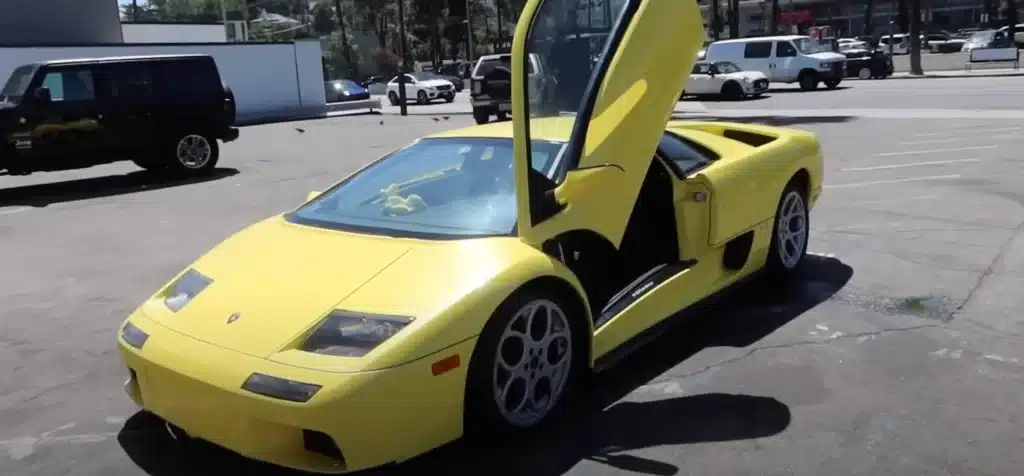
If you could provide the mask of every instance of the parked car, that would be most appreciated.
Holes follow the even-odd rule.
[[[360,86],[368,90],[369,90],[372,85],[379,84],[386,84],[387,78],[383,76],[369,76],[359,83]]]
[[[1014,43],[1020,46],[1024,46],[1024,23],[1015,25],[1013,39]],[[1009,30],[1009,26],[1004,26],[997,31],[1008,34]]]
[[[849,50],[862,50],[870,48],[866,42],[858,39],[852,38],[840,38],[836,40],[838,47],[838,51],[842,53]]]
[[[1008,40],[1008,36],[1006,32],[997,30],[983,30],[974,33],[967,40],[961,48],[961,52],[968,52],[975,49],[998,47],[1008,47],[1012,45]]]
[[[823,44],[805,35],[789,35],[767,37],[726,40],[715,42],[708,46],[706,60],[711,62],[726,61],[732,62],[745,71],[759,71],[766,74],[770,82],[792,83],[797,82],[804,91],[817,89],[819,83],[824,83],[827,88],[834,89],[840,84],[844,74],[844,62],[846,57],[832,50],[831,46]]]
[[[507,120],[512,107],[511,96],[511,55],[505,54],[480,56],[471,74],[471,99],[473,116],[477,124],[486,124],[493,115],[500,121]],[[529,55],[527,66],[528,81],[532,90],[542,90],[548,83],[549,78],[537,55]],[[544,93],[530,97],[534,99],[544,97]]]
[[[431,72],[418,72],[405,74],[406,100],[415,100],[417,104],[424,105],[439,99],[449,103],[453,102],[455,97],[455,86],[449,81]],[[398,76],[394,76],[387,84],[387,95],[391,105],[396,106],[400,104],[400,98]]]
[[[147,170],[174,176],[196,176],[211,173],[219,159],[218,141],[229,142],[239,138],[239,131],[235,126],[236,104],[232,91],[222,80],[212,56],[192,54],[45,61],[23,65],[14,69],[0,93],[0,131],[5,139],[0,154],[0,170],[13,175],[25,175],[35,172],[75,169],[119,161],[131,161]]]
[[[353,101],[369,99],[370,95],[368,90],[351,80],[345,79],[340,79],[325,82],[325,92],[327,103]]]
[[[882,50],[878,50],[861,49],[859,50],[849,50],[842,53],[847,57],[845,75],[847,77],[857,77],[861,79],[884,79],[892,75],[894,71],[894,65],[891,56]]]
[[[881,37],[878,42],[878,48],[889,51],[891,46],[891,53],[894,55],[902,55],[909,54],[910,50],[909,39],[909,35],[900,32],[899,34],[887,35]]]
[[[947,33],[932,33],[922,37],[923,41],[927,45],[927,49],[933,53],[953,53],[961,51],[962,47],[966,43],[966,39],[957,37]]]
[[[757,71],[744,71],[733,63],[726,61],[719,61],[715,62],[696,62],[685,85],[683,95],[704,96],[718,96],[728,99],[734,100],[759,97],[767,91],[769,86],[769,80],[764,73]]]

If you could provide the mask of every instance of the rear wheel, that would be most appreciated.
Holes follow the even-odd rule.
[[[466,431],[472,436],[479,436],[514,433],[537,427],[552,418],[569,398],[583,368],[584,340],[573,320],[579,317],[568,314],[573,308],[559,294],[541,291],[524,290],[507,299],[497,310],[485,327],[475,348],[470,365],[466,393]]]
[[[767,264],[768,273],[783,276],[793,274],[805,260],[809,235],[809,216],[805,193],[796,181],[791,181],[783,193],[777,209]]]
[[[724,83],[721,93],[724,98],[728,100],[739,100],[743,99],[744,95],[742,87],[738,83],[731,81]]]
[[[809,71],[805,71],[799,75],[798,79],[801,90],[805,91],[809,91],[816,90],[818,85],[819,80],[816,73]]]
[[[858,78],[864,80],[872,78],[872,72],[870,68],[868,67],[863,67],[859,69],[858,74]]]
[[[475,121],[479,125],[487,124],[490,119],[490,114],[488,110],[483,108],[474,108],[472,113]]]
[[[192,177],[207,175],[214,170],[219,159],[219,146],[216,139],[209,135],[198,131],[190,130],[181,130],[169,135],[162,151],[163,157],[163,166],[159,170],[175,176]]]
[[[824,81],[825,86],[829,89],[833,89],[837,88],[841,81],[840,79],[830,79]]]
[[[503,122],[508,120],[508,113],[499,111],[497,114],[497,119],[499,122]]]

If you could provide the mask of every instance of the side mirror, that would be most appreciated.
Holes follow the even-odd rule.
[[[41,104],[48,104],[52,102],[52,97],[51,92],[48,87],[39,87],[34,93],[34,97],[36,101]]]
[[[312,191],[308,193],[306,198],[306,202],[309,202],[316,198],[324,192],[321,191]]]

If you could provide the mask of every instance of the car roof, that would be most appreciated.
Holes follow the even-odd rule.
[[[178,54],[176,55],[146,55],[126,56],[110,57],[88,58],[64,59],[42,61],[34,63],[42,66],[47,65],[89,64],[102,64],[126,62],[165,61],[171,60],[188,59],[213,58],[209,55],[201,54]]]
[[[776,41],[774,40],[782,41],[809,38],[805,35],[782,35],[778,36],[769,36],[745,38],[730,39],[713,42],[712,44],[730,44],[743,43],[767,41]]]

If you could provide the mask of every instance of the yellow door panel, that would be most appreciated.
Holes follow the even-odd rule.
[[[677,181],[674,192],[675,210],[680,246],[680,258],[685,259],[693,259],[702,260],[702,256],[707,252],[710,242],[711,212],[711,204],[714,199],[706,185],[696,180]]]
[[[529,0],[521,14],[512,48],[514,137],[519,235],[535,246],[558,233],[582,227],[599,233],[616,247],[620,246],[631,211],[657,146],[703,40],[703,25],[697,2],[654,0]],[[530,170],[530,143],[534,137],[563,136],[568,145],[557,167],[547,176]],[[529,70],[526,63],[532,59],[538,67]],[[599,169],[601,173],[576,173]]]

